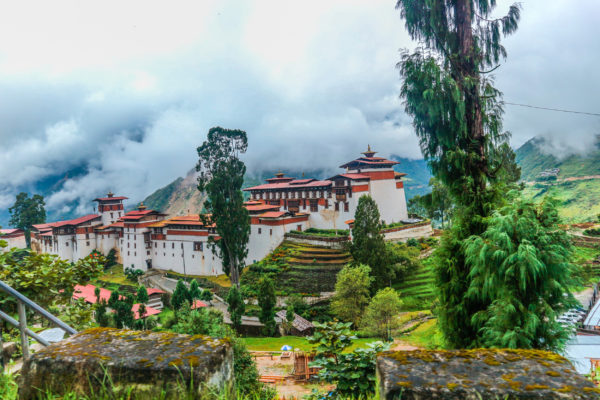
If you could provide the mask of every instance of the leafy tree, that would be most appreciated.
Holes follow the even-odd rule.
[[[429,184],[432,189],[430,193],[420,196],[419,195],[415,196],[408,201],[408,208],[411,213],[434,220],[440,220],[442,228],[444,227],[444,222],[447,222],[452,209],[453,205],[450,195],[447,189],[439,180],[433,178],[429,180]]]
[[[383,234],[381,233],[382,225],[378,208],[376,203],[370,195],[360,196],[355,215],[355,219],[352,231],[352,244],[350,250],[354,260],[356,263],[368,265],[371,269],[372,274],[374,278],[372,282],[373,288],[383,287],[390,284],[390,282],[393,277],[393,271],[390,267],[389,261]]]
[[[298,295],[300,294],[295,293],[288,297],[286,303],[291,306],[294,310],[295,313],[301,316],[305,316],[308,310],[309,310],[309,306],[305,301],[302,296]]]
[[[183,281],[184,280],[179,280],[176,286],[175,290],[171,299],[171,303],[174,309],[175,310],[179,310],[186,301],[190,298],[188,289]]]
[[[149,299],[148,293],[146,288],[144,286],[140,286],[138,289],[136,298],[137,302],[143,304],[147,304]]]
[[[472,316],[481,333],[482,345],[489,347],[545,349],[555,351],[562,350],[571,332],[562,328],[556,317],[578,304],[568,289],[576,285],[577,268],[572,264],[573,250],[568,234],[559,227],[560,220],[554,199],[547,198],[539,205],[521,198],[515,198],[513,194],[511,203],[495,213],[491,218],[487,229],[483,234],[470,237],[465,244],[467,262],[472,266],[470,287],[467,296],[487,302],[489,307]]]
[[[46,215],[44,197],[35,193],[30,199],[27,193],[21,192],[16,196],[16,200],[13,206],[8,209],[11,215],[8,225],[21,229],[25,232],[25,237],[28,249],[31,245],[30,240],[31,227],[35,224],[41,224],[46,222]]]
[[[432,193],[428,193],[423,195],[416,195],[408,200],[407,206],[408,210],[411,214],[415,214],[421,217],[432,219],[434,218],[434,214],[433,197]]]
[[[374,395],[376,383],[375,364],[377,353],[388,349],[390,345],[379,342],[370,343],[368,349],[358,349],[350,353],[344,353],[343,350],[350,346],[355,338],[350,330],[351,323],[330,322],[326,324],[315,323],[315,332],[313,336],[308,338],[309,343],[317,344],[314,362],[310,366],[320,367],[319,378],[326,382],[336,384],[336,387],[332,394],[334,398],[366,398]]]
[[[404,277],[412,272],[416,271],[421,265],[419,260],[421,245],[416,239],[412,238],[405,243],[386,243],[388,253],[390,256],[390,261],[393,266],[395,273],[395,282],[402,281]]]
[[[106,257],[105,269],[107,269],[116,264],[117,264],[116,255],[116,251],[113,247],[108,253]]]
[[[276,298],[273,281],[265,276],[260,279],[259,283],[258,304],[261,310],[260,309],[259,319],[264,325],[263,331],[266,336],[273,336],[276,330],[275,313]]]
[[[367,265],[360,264],[355,266],[347,265],[338,273],[335,288],[335,295],[331,303],[331,309],[336,316],[343,320],[352,322],[357,327],[366,306],[368,305],[370,296],[369,291],[373,278],[369,277],[370,269]]]
[[[246,169],[245,165],[239,158],[240,154],[245,153],[248,145],[246,132],[239,130],[231,130],[218,127],[214,127],[209,130],[207,140],[198,149],[199,161],[196,168],[199,172],[198,183],[198,190],[206,193],[207,199],[204,205],[211,218],[201,216],[206,223],[210,222],[216,224],[216,230],[221,239],[211,242],[212,251],[219,255],[222,261],[224,271],[230,277],[231,283],[239,288],[240,275],[248,252],[247,247],[250,231],[250,222],[248,212],[244,206],[244,197],[241,190]]]
[[[97,295],[97,300],[95,314],[95,319],[97,324],[102,327],[109,327],[111,319],[107,312],[107,301],[104,299],[100,299]]]
[[[373,332],[378,336],[385,340],[390,340],[392,331],[397,325],[397,316],[401,309],[402,304],[397,292],[393,289],[388,287],[377,292],[367,307],[363,320],[363,324],[366,329]]]
[[[293,322],[295,319],[295,314],[294,309],[292,305],[288,305],[286,309],[286,321],[289,323],[293,323]]]
[[[190,285],[189,292],[188,291],[189,295],[188,301],[189,300],[192,305],[195,300],[199,300],[201,296],[201,292],[199,288],[198,282],[194,279],[192,281]]]
[[[7,284],[47,310],[51,306],[64,306],[70,303],[75,285],[84,284],[100,275],[104,261],[103,258],[94,259],[89,256],[72,263],[57,256],[44,253],[38,254],[29,250],[20,249],[0,254],[0,279]],[[10,313],[16,310],[16,303],[13,297],[0,295],[0,302],[3,311]]]
[[[232,324],[235,330],[239,330],[241,326],[241,321],[242,317],[245,312],[245,304],[241,294],[237,287],[234,284],[230,289],[226,300],[228,305],[228,310]]]
[[[131,295],[121,295],[118,290],[112,292],[107,305],[114,310],[113,316],[114,326],[119,329],[126,327],[134,327],[134,314],[132,310],[134,302],[134,297]]]
[[[482,234],[486,229],[486,221],[495,207],[502,202],[506,176],[501,171],[506,168],[502,153],[507,151],[508,133],[502,132],[502,111],[501,95],[487,76],[507,54],[500,39],[516,31],[520,14],[519,5],[511,6],[507,15],[498,19],[489,18],[496,5],[496,0],[417,1],[409,0],[396,0],[410,36],[421,44],[414,53],[404,52],[398,65],[403,79],[401,90],[406,112],[413,117],[413,122],[423,154],[436,178],[446,187],[455,206],[452,228],[444,236],[436,258],[436,278],[439,291],[439,325],[449,346],[462,348],[476,346],[480,343],[478,327],[470,318],[488,306],[484,301],[465,296],[470,284],[470,271],[462,244],[469,236]]]

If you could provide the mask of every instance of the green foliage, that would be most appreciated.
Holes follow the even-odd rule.
[[[61,313],[61,320],[77,330],[83,330],[92,326],[91,325],[93,312],[93,307],[82,298],[75,300],[73,300],[64,307]]]
[[[349,234],[349,230],[337,229],[325,229],[309,228],[303,231],[292,230],[288,233],[290,234],[303,235],[307,235],[327,237],[347,237]]]
[[[172,306],[171,302],[172,296],[170,293],[166,292],[162,294],[161,295],[161,302],[162,302],[164,307],[167,308],[172,308]]]
[[[216,224],[216,230],[220,237],[218,241],[212,241],[211,249],[222,259],[224,272],[230,277],[232,284],[239,287],[239,278],[248,252],[247,247],[250,231],[250,224],[248,212],[244,206],[244,198],[241,190],[246,170],[244,163],[239,159],[239,155],[245,153],[248,145],[246,132],[239,130],[231,130],[218,127],[214,127],[209,130],[207,140],[198,149],[199,160],[196,168],[199,172],[198,183],[198,190],[207,194],[207,199],[204,205],[210,215],[210,222]],[[208,223],[208,219],[204,216],[204,220]]]
[[[397,292],[393,289],[388,287],[378,291],[369,304],[365,312],[363,320],[363,325],[366,330],[373,333],[384,340],[390,340],[392,330],[396,328],[398,324],[397,317],[401,309],[402,304]]]
[[[17,195],[14,205],[8,209],[10,211],[11,217],[9,221],[10,226],[21,229],[25,232],[25,237],[28,249],[30,246],[30,235],[32,225],[45,223],[46,221],[45,201],[43,196],[36,194],[34,194],[30,199],[27,193],[22,192]]]
[[[448,221],[453,207],[453,203],[448,190],[440,181],[432,177],[428,183],[432,190],[430,193],[419,196],[415,196],[408,201],[408,208],[411,213],[433,220],[439,220],[443,229],[444,223]]]
[[[212,292],[210,290],[206,289],[204,289],[201,294],[200,297],[201,300],[210,302],[213,298],[214,297]]]
[[[244,314],[245,310],[245,304],[242,296],[238,288],[234,284],[229,291],[226,301],[228,305],[228,310],[234,329],[239,330],[241,326],[241,319]]]
[[[232,334],[231,339],[233,344],[234,358],[234,373],[236,389],[243,399],[249,398],[259,400],[273,400],[276,396],[276,389],[261,383],[258,380],[260,376],[254,359],[246,347],[244,340]]]
[[[390,263],[393,267],[396,283],[400,281],[413,272],[417,271],[420,266],[419,255],[423,244],[415,239],[409,239],[406,244],[400,243],[386,243],[386,249],[389,256]]]
[[[369,291],[373,278],[369,276],[371,269],[366,265],[361,264],[355,266],[349,265],[345,266],[338,274],[335,289],[336,293],[331,303],[331,308],[334,314],[342,320],[351,322],[357,327],[370,298]]]
[[[134,298],[131,294],[123,295],[117,290],[112,292],[107,304],[114,312],[112,315],[115,328],[121,329],[125,327],[134,328],[134,315],[132,309],[134,302]]]
[[[97,295],[96,309],[94,314],[96,323],[101,327],[108,327],[111,322],[111,316],[107,312],[107,301],[103,299],[99,299]]]
[[[186,301],[190,298],[188,289],[183,280],[179,280],[173,293],[171,300],[172,305],[174,310],[179,310]]]
[[[501,38],[516,31],[520,15],[519,4],[511,6],[507,15],[498,19],[489,18],[496,5],[495,0],[483,0],[475,2],[464,0],[449,2],[438,0],[419,2],[411,0],[398,0],[396,6],[400,11],[411,38],[422,44],[414,53],[404,52],[398,65],[402,79],[401,96],[405,101],[405,111],[413,117],[413,122],[423,154],[436,178],[445,186],[455,206],[452,228],[444,235],[436,256],[436,271],[440,302],[439,313],[440,326],[450,347],[471,347],[476,345],[478,332],[471,319],[474,314],[486,308],[486,304],[465,296],[470,284],[469,270],[461,243],[470,236],[480,234],[486,230],[486,219],[502,200],[506,185],[510,184],[515,174],[514,157],[511,157],[507,134],[502,131],[502,113],[501,94],[482,71],[496,66],[507,54],[500,42]]]
[[[106,270],[117,263],[116,258],[116,250],[113,248],[111,248],[106,257],[106,262],[104,268]]]
[[[293,308],[294,312],[299,315],[304,316],[306,311],[309,309],[309,305],[307,304],[303,298],[303,297],[298,294],[294,294],[290,296],[287,299],[286,303]]]
[[[264,324],[263,333],[267,336],[272,336],[276,333],[275,311],[276,299],[273,281],[267,277],[262,277],[259,283],[258,304],[261,309],[259,316],[260,322]]]
[[[84,284],[100,275],[104,261],[103,257],[96,258],[86,257],[73,263],[59,258],[55,255],[34,253],[28,250],[18,250],[0,253],[0,279],[7,284],[47,310],[51,305],[67,305],[70,301],[75,285]],[[9,313],[17,309],[14,298],[0,294],[0,301],[3,311]]]
[[[140,269],[135,269],[132,267],[125,267],[123,271],[128,280],[129,280],[136,283],[138,282],[138,277],[143,275],[145,273]]]
[[[201,298],[201,293],[198,282],[194,279],[190,284],[188,295],[189,295],[188,302],[189,300],[192,305],[194,300],[197,300]]]
[[[149,299],[148,293],[145,287],[144,286],[140,286],[138,289],[136,299],[138,303],[147,304],[147,303]]]
[[[288,305],[286,309],[286,321],[289,323],[293,323],[293,322],[295,319],[295,314],[294,309],[292,305]]]
[[[174,332],[191,335],[196,335],[200,334],[215,337],[225,337],[227,334],[226,326],[223,321],[223,316],[222,312],[214,308],[200,308],[192,310],[190,307],[183,307],[176,311],[176,324],[170,328]]]
[[[370,343],[367,349],[360,348],[348,354],[342,351],[352,344],[352,340],[356,339],[350,330],[351,323],[330,322],[326,324],[315,323],[315,332],[313,336],[308,338],[309,343],[317,344],[314,362],[310,366],[320,367],[319,378],[326,382],[337,384],[333,394],[334,398],[361,398],[374,394],[376,381],[375,368],[376,354],[381,351],[387,350],[390,346],[380,342]]]
[[[479,327],[480,343],[486,347],[531,348],[559,351],[563,348],[570,334],[555,320],[559,315],[578,304],[568,289],[576,284],[574,278],[577,274],[577,268],[572,264],[573,250],[568,234],[559,228],[560,221],[554,200],[547,198],[539,206],[513,195],[510,203],[492,216],[487,229],[483,234],[470,237],[465,244],[467,262],[472,266],[470,275],[471,281],[468,296],[487,303],[488,307],[473,316],[473,322]]]
[[[352,235],[353,239],[350,250],[353,258],[356,263],[368,265],[371,269],[373,279],[372,284],[374,288],[378,288],[383,287],[389,284],[394,275],[386,249],[384,238],[381,232],[382,226],[379,211],[376,203],[370,195],[360,196],[355,215],[355,221],[352,230]]]
[[[583,231],[584,235],[593,236],[600,236],[600,228],[596,228],[594,229],[587,229]]]

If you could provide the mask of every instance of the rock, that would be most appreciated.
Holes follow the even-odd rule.
[[[4,361],[7,362],[10,360],[17,351],[17,343],[15,342],[3,342],[2,345],[3,346],[2,353]]]
[[[477,400],[494,399],[600,399],[600,391],[592,383],[576,372],[568,360],[554,353],[536,350],[477,349],[473,350],[435,351],[424,350],[388,352],[379,353],[377,360],[377,372],[381,400],[401,399],[406,400],[445,399]]]
[[[133,393],[128,398],[144,399],[157,397],[175,399],[183,397],[182,391],[198,394],[208,386],[224,389],[233,379],[233,349],[228,339],[216,339],[201,335],[190,336],[166,332],[120,330],[112,328],[92,328],[79,333],[63,341],[51,345],[32,355],[23,365],[19,393],[21,399],[37,398],[40,390],[60,395],[72,391],[85,395],[97,395],[107,391],[111,394]]]

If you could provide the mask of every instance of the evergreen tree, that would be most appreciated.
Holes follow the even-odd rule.
[[[467,262],[472,266],[470,287],[467,296],[489,303],[488,308],[474,315],[473,319],[482,334],[482,344],[487,347],[516,348],[532,348],[556,351],[562,350],[571,332],[562,328],[556,317],[578,304],[568,288],[578,285],[574,278],[577,274],[576,267],[572,264],[573,250],[568,234],[558,226],[560,222],[554,200],[546,198],[539,206],[530,201],[512,197],[513,201],[492,216],[487,229],[483,234],[472,236],[465,244]]]
[[[190,298],[188,289],[183,281],[184,280],[179,280],[176,286],[175,290],[171,299],[171,303],[174,310],[179,310],[184,303]]]
[[[382,225],[380,218],[380,214],[376,203],[370,195],[360,196],[355,214],[355,219],[352,231],[352,244],[350,250],[353,258],[356,263],[368,265],[374,278],[372,282],[373,289],[383,287],[389,285],[394,275],[393,270],[390,266],[389,261],[389,256],[387,252],[383,234],[381,233]]]
[[[190,285],[189,292],[189,298],[190,304],[193,304],[195,300],[199,300],[201,296],[201,292],[199,288],[198,282],[194,279],[192,281]]]
[[[273,336],[276,330],[275,311],[276,299],[273,281],[269,277],[265,276],[259,280],[258,304],[261,309],[259,316],[260,322],[264,324],[264,329],[263,331],[266,336]]]
[[[113,309],[114,313],[112,314],[114,322],[114,326],[119,329],[126,327],[134,327],[134,315],[132,309],[134,302],[133,296],[129,295],[124,296],[119,293],[119,291],[113,291],[109,299],[108,305]]]
[[[338,273],[335,288],[335,295],[331,303],[331,308],[334,314],[342,320],[351,322],[357,327],[366,306],[368,305],[370,296],[369,291],[370,286],[373,279],[369,276],[370,268],[366,265],[360,265],[355,266],[347,265]]]
[[[470,285],[470,269],[464,254],[463,241],[472,235],[478,235],[485,231],[487,218],[502,199],[507,157],[501,155],[507,150],[508,134],[502,132],[502,111],[501,94],[493,85],[487,73],[496,68],[501,58],[507,54],[500,42],[501,38],[516,31],[520,13],[519,5],[511,6],[507,15],[498,19],[489,19],[496,5],[496,0],[458,0],[450,2],[442,0],[421,1],[398,0],[397,5],[410,36],[422,45],[413,53],[404,52],[398,65],[403,79],[401,94],[405,101],[405,111],[413,117],[413,124],[420,141],[421,150],[435,176],[448,190],[455,207],[452,229],[443,237],[436,259],[436,275],[440,299],[439,316],[440,327],[449,346],[465,348],[481,345],[480,334],[471,317],[488,306],[484,300],[464,296]]]
[[[205,193],[207,197],[204,206],[211,217],[201,216],[205,223],[214,223],[220,239],[216,241],[211,241],[211,249],[221,258],[224,271],[230,278],[232,284],[239,288],[240,275],[248,252],[247,247],[250,231],[250,220],[248,212],[244,205],[244,198],[241,190],[246,169],[245,165],[239,158],[240,154],[245,153],[248,145],[246,132],[239,130],[231,130],[213,126],[209,131],[207,140],[198,149],[199,161],[196,168],[199,172],[198,183],[198,190]]]
[[[204,289],[201,294],[201,300],[205,301],[211,302],[213,298],[213,294],[210,290],[206,289]]]
[[[8,209],[10,211],[11,217],[9,221],[10,226],[21,229],[25,232],[26,245],[30,249],[31,242],[30,238],[31,228],[34,224],[41,224],[46,222],[45,200],[43,196],[36,194],[29,198],[27,193],[22,192],[17,195],[14,205]]]
[[[245,304],[242,295],[237,286],[233,285],[230,289],[226,300],[228,305],[228,310],[234,329],[239,330],[241,326],[241,321],[242,317],[245,312]]]
[[[137,302],[143,304],[147,304],[149,299],[148,293],[146,288],[144,286],[140,286],[138,289],[136,298]]]

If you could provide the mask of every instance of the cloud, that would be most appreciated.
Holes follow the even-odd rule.
[[[51,176],[61,176],[75,168],[83,172],[64,181],[47,199],[48,208],[62,211],[66,204],[73,204],[77,213],[92,212],[92,199],[109,190],[130,197],[132,204],[187,172],[197,161],[196,147],[202,143],[210,126],[246,129],[249,137],[249,152],[244,156],[250,171],[336,169],[339,165],[357,156],[369,144],[383,156],[420,157],[418,141],[398,96],[400,81],[396,66],[400,48],[412,46],[398,13],[389,1],[336,0],[299,2],[261,1],[242,3],[235,1],[120,2],[108,1],[99,5],[63,0],[43,5],[33,16],[25,4],[12,2],[0,22],[0,165],[0,201]],[[510,57],[495,77],[507,101],[581,109],[598,109],[597,56],[594,49],[593,0],[585,0],[587,12],[564,0],[549,3],[541,0],[525,3],[520,30],[505,43]],[[506,128],[512,131],[515,146],[538,134],[577,136],[580,147],[597,127],[597,120],[506,106]],[[571,29],[558,30],[561,21]],[[13,34],[17,30],[22,33],[16,41]]]

